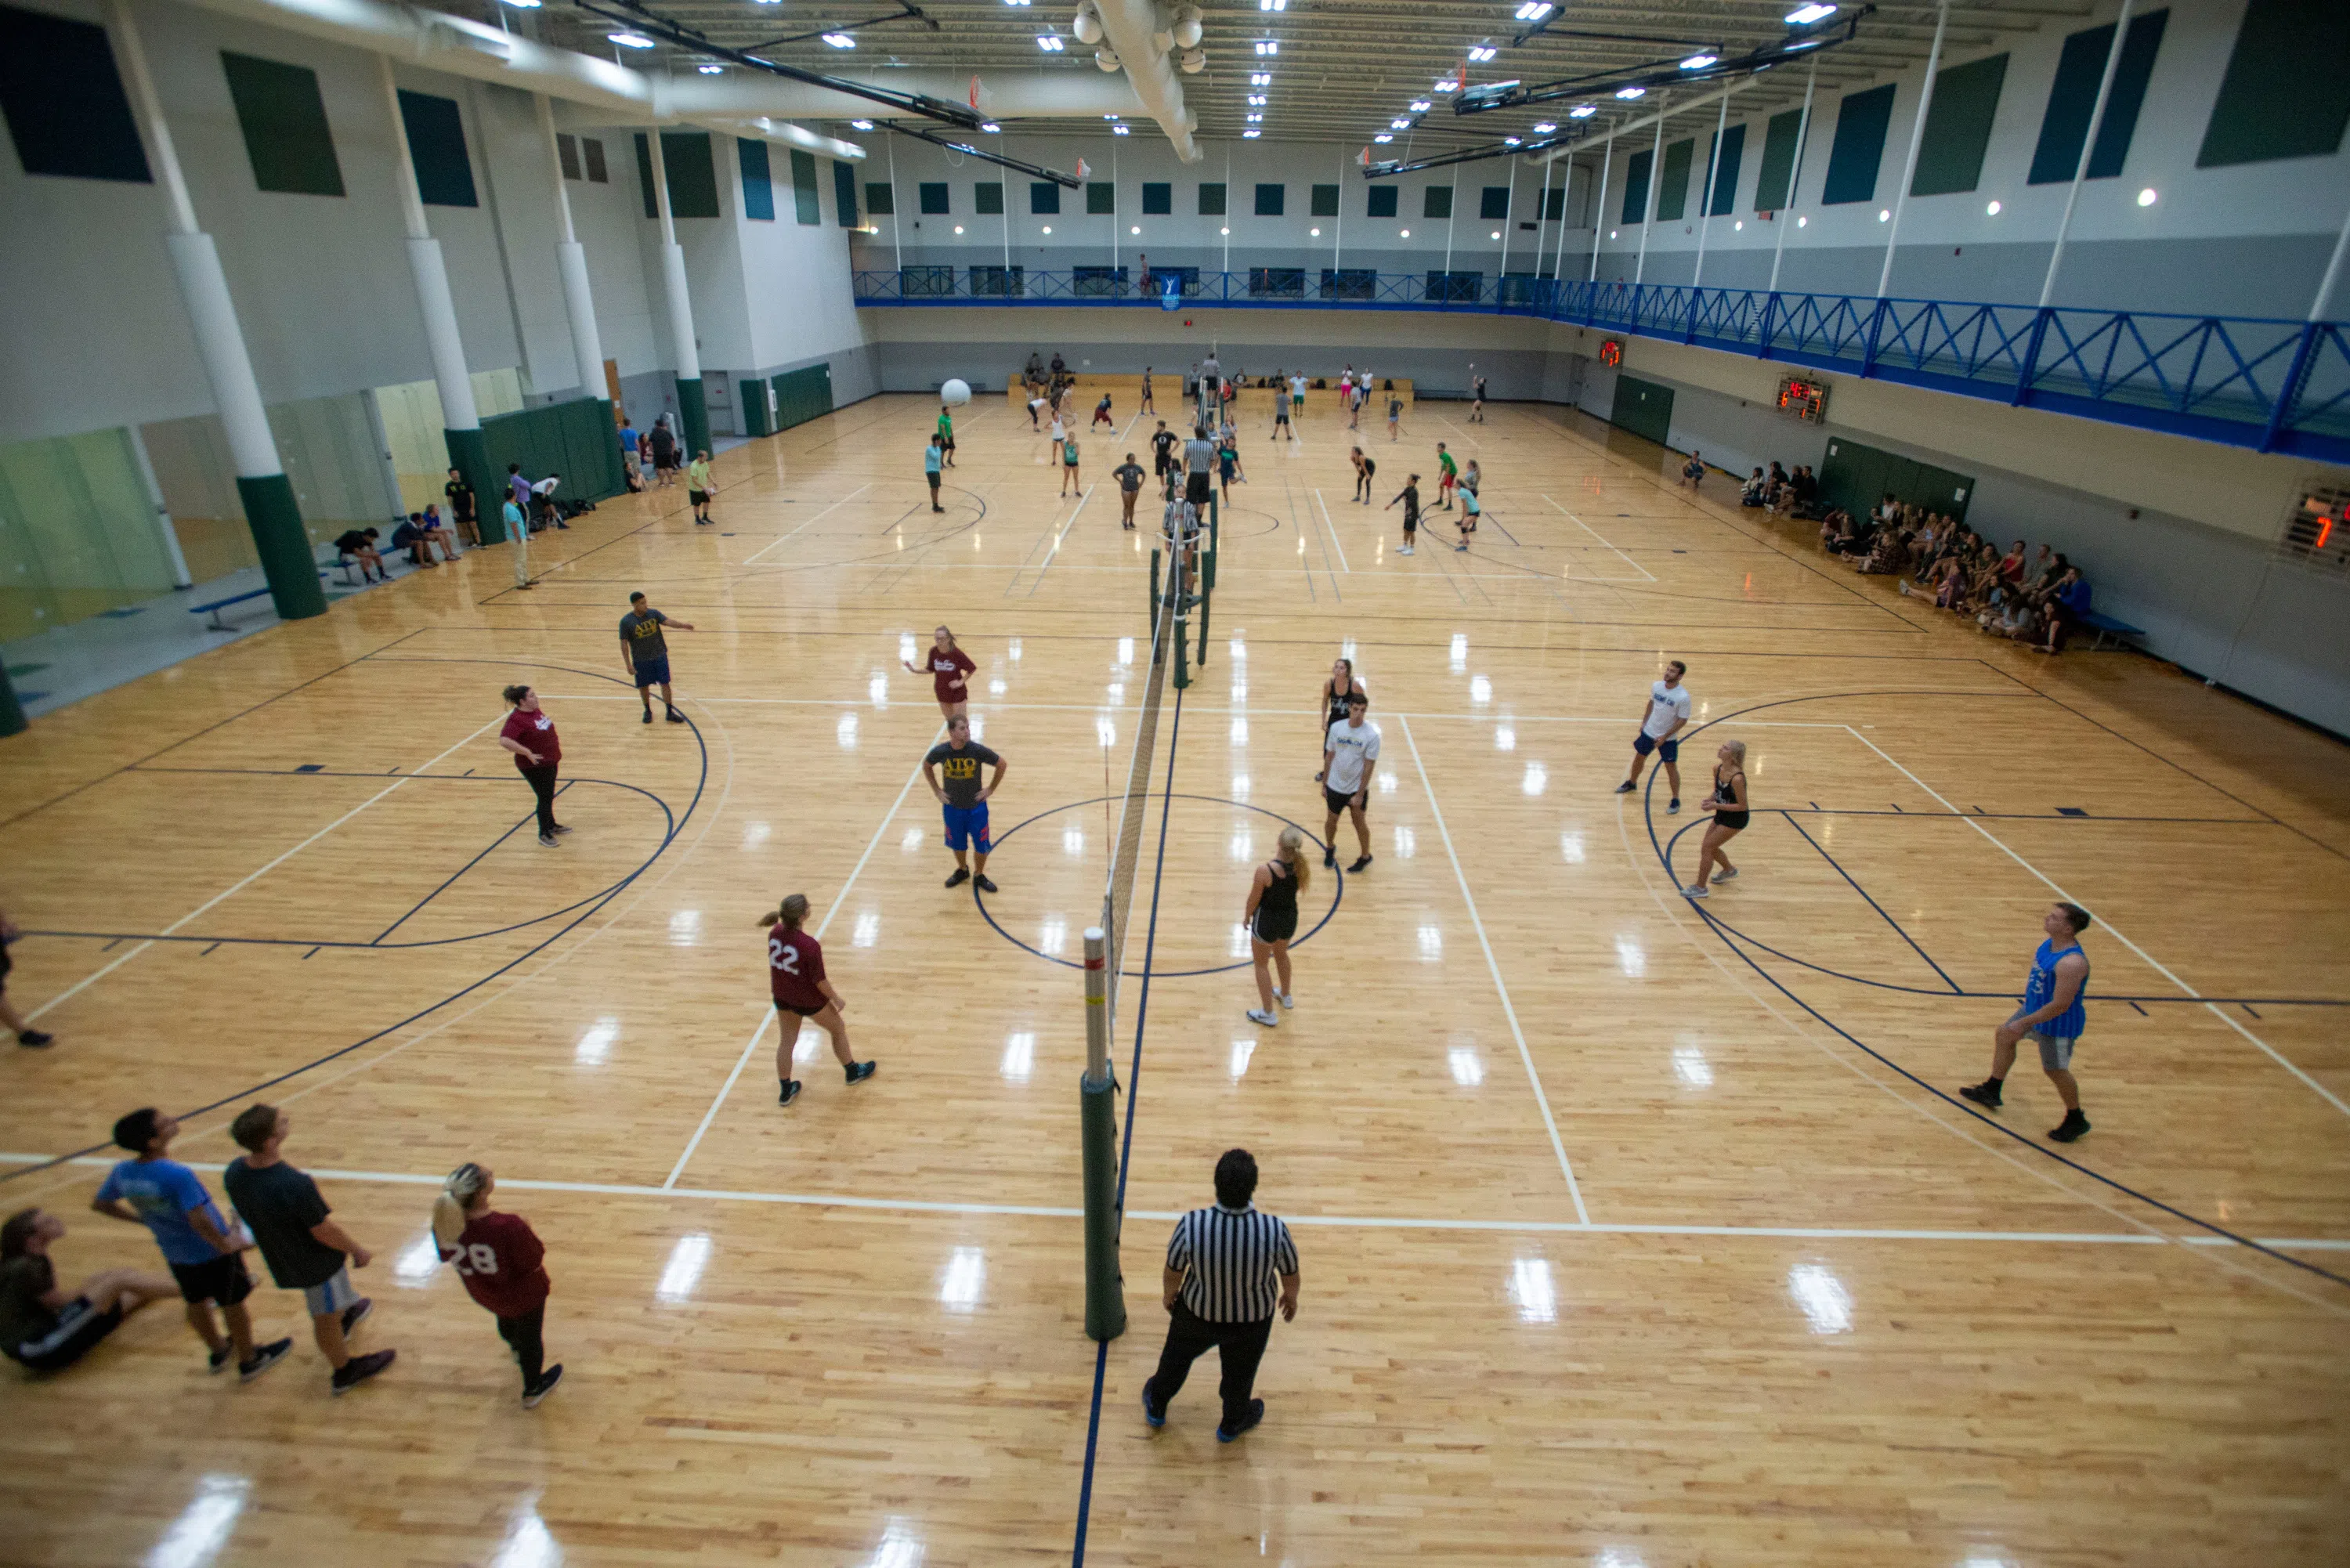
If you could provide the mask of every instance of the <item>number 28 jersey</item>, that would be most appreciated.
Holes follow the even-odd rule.
[[[454,1246],[440,1246],[440,1257],[454,1265],[471,1296],[480,1305],[501,1317],[522,1316],[542,1305],[549,1294],[550,1282],[544,1267],[544,1248],[527,1222],[518,1215],[495,1210],[472,1218]]]
[[[826,978],[819,943],[804,930],[793,931],[778,922],[769,929],[768,949],[773,998],[778,1002],[795,1007],[822,1008],[827,1000],[817,985]]]

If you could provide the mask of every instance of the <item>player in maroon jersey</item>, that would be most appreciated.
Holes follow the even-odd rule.
[[[926,666],[905,660],[905,667],[911,672],[933,674],[934,697],[941,706],[942,716],[950,720],[965,712],[969,693],[966,677],[976,670],[975,663],[960,649],[951,629],[941,624],[934,629],[934,645]]]
[[[777,1012],[788,1021],[781,1030],[776,1057],[780,1105],[790,1106],[803,1087],[790,1074],[800,1019],[812,1017],[829,1035],[834,1054],[843,1066],[847,1084],[853,1086],[871,1077],[879,1065],[871,1060],[859,1063],[852,1055],[839,996],[826,978],[820,945],[802,929],[810,905],[805,895],[795,894],[784,898],[776,910],[763,916],[761,923],[769,928],[767,945],[773,998]]]
[[[563,1366],[544,1366],[543,1324],[550,1282],[544,1267],[544,1249],[526,1220],[492,1208],[489,1200],[495,1187],[493,1171],[470,1161],[451,1173],[433,1206],[432,1226],[441,1260],[453,1263],[472,1299],[496,1316],[498,1334],[510,1345],[522,1372],[524,1406],[535,1408],[563,1376]]]

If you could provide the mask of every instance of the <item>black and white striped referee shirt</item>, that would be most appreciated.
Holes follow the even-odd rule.
[[[1167,1252],[1166,1269],[1187,1275],[1179,1297],[1200,1319],[1221,1323],[1253,1322],[1272,1317],[1278,1303],[1278,1277],[1297,1273],[1300,1265],[1289,1231],[1279,1219],[1250,1208],[1235,1210],[1219,1205],[1189,1211],[1178,1222]]]

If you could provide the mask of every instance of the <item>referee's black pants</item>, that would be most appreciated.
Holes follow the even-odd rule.
[[[1171,1310],[1169,1331],[1157,1370],[1146,1386],[1155,1406],[1163,1412],[1184,1386],[1193,1361],[1211,1347],[1219,1350],[1222,1366],[1220,1391],[1222,1406],[1222,1427],[1226,1430],[1236,1429],[1247,1420],[1254,1376],[1267,1346],[1274,1320],[1271,1315],[1255,1321],[1213,1322],[1201,1318],[1179,1299]]]

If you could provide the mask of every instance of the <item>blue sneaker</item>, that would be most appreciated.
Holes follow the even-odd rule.
[[[1264,1402],[1261,1397],[1251,1401],[1246,1417],[1237,1428],[1228,1428],[1220,1425],[1215,1433],[1218,1443],[1228,1444],[1235,1441],[1246,1432],[1261,1423],[1264,1411]]]
[[[1163,1428],[1165,1421],[1164,1410],[1154,1407],[1148,1381],[1141,1391],[1142,1407],[1148,1425],[1154,1428]]]

